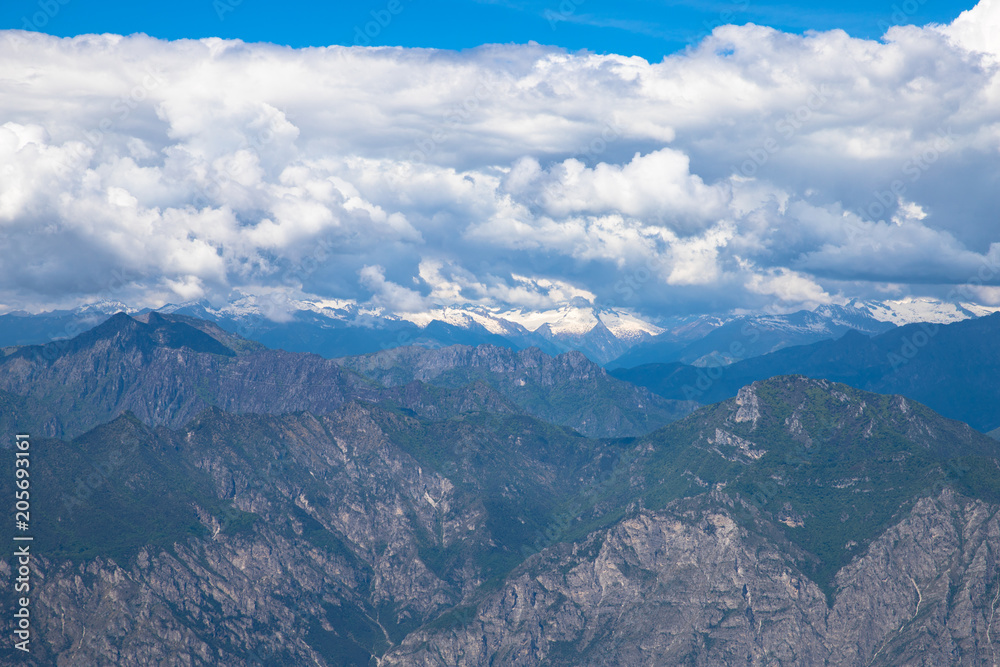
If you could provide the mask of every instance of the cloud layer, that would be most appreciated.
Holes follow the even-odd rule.
[[[355,300],[402,313],[462,303],[541,310],[579,299],[655,315],[743,308],[786,310],[854,297],[961,294],[963,299],[996,305],[1000,293],[1000,47],[1000,0],[985,0],[949,26],[892,27],[880,42],[859,40],[838,31],[793,35],[754,25],[720,27],[696,47],[652,65],[641,59],[567,52],[535,45],[486,46],[463,52],[386,48],[303,49],[217,40],[164,42],[143,36],[88,36],[66,39],[16,31],[0,32],[0,272],[0,308],[38,310],[109,298],[140,305],[272,293]]]

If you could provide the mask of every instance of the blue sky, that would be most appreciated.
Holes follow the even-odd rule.
[[[530,41],[578,50],[641,56],[652,62],[700,40],[712,27],[725,23],[766,25],[791,33],[839,28],[856,37],[879,39],[888,25],[905,24],[949,23],[972,4],[940,0],[807,2],[772,3],[755,0],[712,1],[708,0],[387,0],[352,2],[264,2],[260,0],[176,0],[170,3],[79,0],[7,0],[0,9],[0,28],[28,28],[60,36],[110,32],[124,35],[141,32],[164,39],[220,37],[290,45],[294,47],[356,44],[463,49],[489,43],[526,43]]]

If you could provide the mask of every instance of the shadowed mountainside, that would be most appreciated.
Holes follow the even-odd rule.
[[[457,346],[433,350],[416,347],[407,347],[338,360],[343,366],[384,385],[391,387],[416,381],[452,388],[483,381],[524,411],[549,422],[569,426],[589,436],[630,436],[641,435],[686,415],[697,405],[693,402],[664,400],[647,390],[619,380],[578,352],[568,352],[553,358],[535,348],[519,351],[485,345],[474,348]]]
[[[850,332],[839,339],[789,348],[722,367],[698,368],[681,364],[656,364],[612,371],[613,376],[641,385],[666,398],[712,403],[734,396],[740,388],[755,381],[779,375],[798,374],[840,382],[868,391],[903,395],[927,405],[948,417],[965,421],[978,430],[988,431],[1000,426],[1000,314],[945,325],[916,324],[900,327],[871,338],[856,332]]]
[[[463,371],[452,365],[453,373],[438,387],[419,387],[422,376],[400,381],[386,374],[366,378],[352,370],[382,356],[328,360],[317,355],[273,350],[226,332],[212,323],[184,316],[150,313],[135,319],[121,312],[97,327],[69,340],[11,349],[0,360],[0,389],[41,405],[45,410],[23,407],[30,421],[21,425],[50,436],[73,436],[128,411],[147,424],[179,427],[209,406],[235,413],[276,414],[304,410],[322,415],[352,400],[391,400],[429,416],[442,416],[450,401],[477,400],[498,410],[523,412],[597,436],[632,436],[644,434],[690,412],[694,404],[664,400],[643,389],[611,377],[577,352],[552,358],[535,349],[517,353],[495,347],[466,348],[459,346],[432,351],[421,348],[399,348],[391,353],[405,360],[417,358],[503,358],[505,364],[502,373],[491,373],[481,367]],[[517,376],[519,385],[511,387],[511,378]],[[389,388],[378,383],[391,380]]]

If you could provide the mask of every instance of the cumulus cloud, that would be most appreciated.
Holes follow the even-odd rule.
[[[995,303],[999,278],[975,279],[997,240],[1000,166],[1000,0],[984,0],[948,26],[893,26],[880,41],[854,39],[840,31],[792,35],[755,25],[718,27],[696,47],[656,62],[528,45],[487,46],[463,52],[386,48],[290,48],[215,39],[166,42],[143,36],[94,35],[65,39],[17,31],[0,32],[0,240],[0,304],[36,310],[112,297],[141,305],[283,291],[306,297],[350,299],[401,314],[463,303],[518,309],[546,309],[573,301],[625,307],[653,317],[678,311],[742,308],[787,309],[884,294],[943,296],[966,282],[983,303]]]
[[[802,304],[812,307],[830,303],[837,300],[824,291],[817,283],[805,276],[796,272],[781,268],[760,273],[751,274],[746,284],[747,289],[758,294],[776,297],[780,303]]]
[[[386,279],[384,267],[376,266],[364,266],[359,272],[361,285],[373,293],[370,300],[373,305],[383,308],[390,312],[410,314],[423,312],[429,305],[428,300],[421,296],[419,292],[405,287]]]

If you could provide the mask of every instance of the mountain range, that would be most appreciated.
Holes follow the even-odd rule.
[[[926,404],[946,416],[964,421],[984,432],[1000,428],[1000,353],[996,344],[1000,337],[1000,312],[989,316],[942,325],[924,323],[905,325],[870,338],[854,330],[837,339],[788,348],[728,365],[700,368],[679,363],[653,364],[611,371],[614,376],[649,388],[663,397],[711,403],[736,395],[741,386],[777,375],[798,374],[837,381],[862,389],[882,393],[898,393]]]
[[[282,413],[307,410],[320,415],[352,401],[391,401],[420,415],[447,416],[446,406],[487,406],[494,411],[523,411],[596,436],[629,436],[644,433],[692,411],[695,403],[662,399],[646,389],[610,377],[605,370],[574,351],[552,359],[534,349],[517,353],[503,347],[453,348],[438,353],[410,347],[412,357],[422,351],[424,362],[455,355],[476,368],[474,381],[470,370],[469,382],[436,384],[392,381],[383,386],[350,369],[368,367],[378,356],[356,359],[327,360],[317,355],[273,350],[225,331],[213,323],[184,316],[150,312],[134,317],[119,312],[95,328],[69,340],[9,349],[0,360],[0,388],[24,415],[34,415],[26,426],[46,435],[73,437],[128,410],[146,424],[179,427],[210,406],[234,413]]]
[[[482,306],[446,307],[419,314],[397,314],[347,301],[287,301],[276,305],[252,296],[219,306],[203,302],[161,306],[155,312],[190,316],[214,322],[225,330],[273,348],[296,352],[311,352],[331,359],[414,345],[433,348],[457,344],[472,345],[488,344],[518,350],[536,347],[550,356],[576,349],[595,362],[613,368],[678,361],[699,366],[726,364],[788,347],[837,338],[851,329],[874,335],[903,324],[925,322],[945,324],[986,315],[993,311],[981,306],[921,299],[905,299],[881,302],[852,300],[842,305],[828,305],[787,314],[743,313],[695,316],[646,318],[625,308],[598,308],[580,299],[543,311],[489,309]],[[112,300],[74,309],[34,314],[16,312],[0,315],[0,346],[27,345],[71,338],[122,310],[138,316],[151,309],[135,310]]]
[[[408,347],[337,359],[266,348],[209,322],[177,314],[148,312],[134,317],[121,313],[71,339],[5,350],[0,362],[5,428],[32,433],[34,649],[28,664],[107,665],[369,665],[844,664],[889,665],[992,664],[997,647],[993,625],[1000,584],[1000,451],[995,440],[906,396],[874,393],[825,379],[783,374],[749,382],[728,399],[694,410],[617,378],[576,351],[558,355],[493,346]],[[999,315],[940,327],[908,362],[939,358],[930,345],[943,340],[981,354]],[[901,330],[911,341],[919,326],[838,339],[846,354]],[[800,354],[805,345],[757,358]],[[11,476],[5,476],[0,491],[12,499]],[[12,578],[11,563],[3,559],[0,576]],[[12,619],[3,617],[0,627],[9,637]]]

